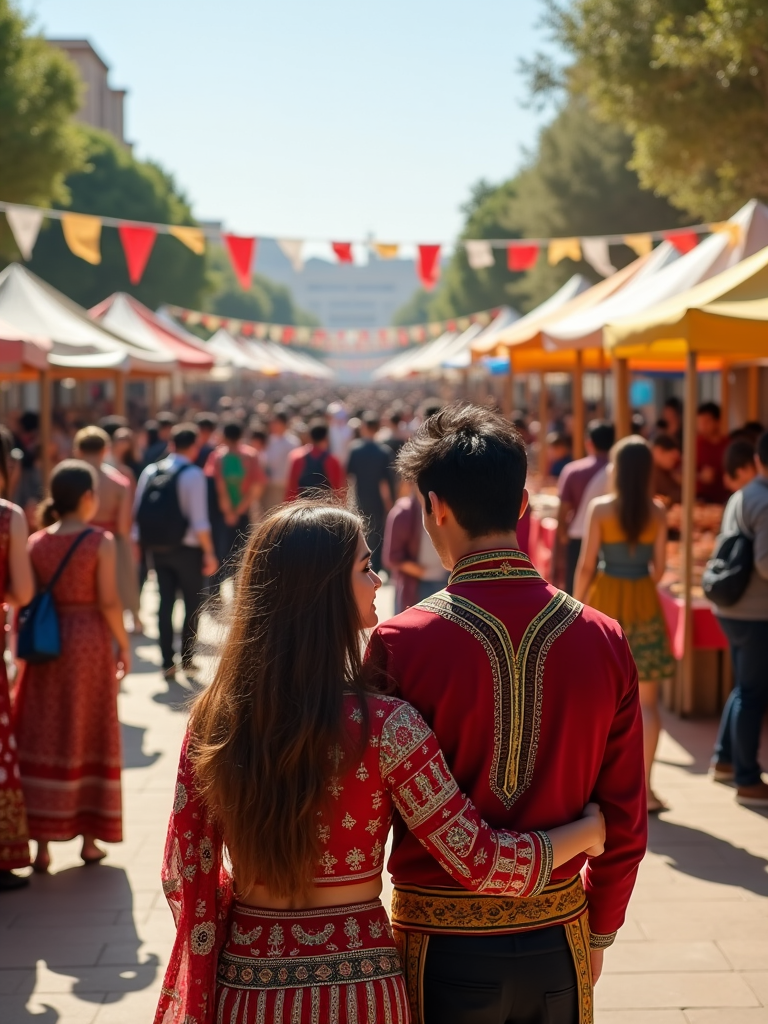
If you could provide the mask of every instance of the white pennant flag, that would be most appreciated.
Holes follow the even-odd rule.
[[[43,212],[37,209],[17,206],[8,206],[6,210],[6,218],[23,259],[28,262],[31,258],[43,219]]]
[[[611,263],[609,253],[609,246],[606,238],[581,238],[581,247],[583,259],[587,262],[603,277],[609,277],[617,270]]]
[[[280,249],[290,262],[295,272],[301,272],[304,267],[303,251],[304,245],[303,240],[291,239],[278,239],[277,243]]]
[[[493,266],[495,262],[492,249],[490,242],[483,240],[467,240],[464,243],[467,254],[468,262],[470,267],[475,270],[484,269]]]

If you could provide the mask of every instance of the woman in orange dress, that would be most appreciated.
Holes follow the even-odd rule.
[[[3,656],[5,644],[5,604],[23,606],[31,601],[34,591],[32,572],[26,549],[27,535],[26,519],[20,508],[0,498],[0,627],[3,631],[0,637],[0,892],[27,885],[28,878],[14,874],[13,869],[26,867],[29,863],[29,850],[26,815],[16,750],[16,743],[11,727],[11,706],[6,666]],[[8,450],[4,436],[0,433],[0,494],[5,493],[8,479]]]
[[[29,538],[30,559],[39,585],[46,586],[70,550],[78,544],[53,590],[61,634],[61,655],[54,660],[27,665],[19,689],[14,719],[30,835],[39,844],[33,868],[44,873],[50,865],[48,843],[83,836],[81,855],[84,863],[95,863],[106,855],[95,841],[120,842],[122,835],[120,727],[117,712],[118,679],[129,669],[128,641],[122,621],[122,607],[117,593],[115,543],[111,534],[89,524],[98,511],[95,470],[85,462],[67,459],[55,468],[51,477],[51,497],[43,504],[43,522],[52,524]],[[119,649],[116,665],[113,638]]]

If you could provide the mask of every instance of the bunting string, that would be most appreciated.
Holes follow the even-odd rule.
[[[400,348],[419,345],[435,339],[447,331],[464,332],[474,323],[485,327],[498,315],[499,309],[492,309],[457,318],[411,326],[332,330],[303,326],[268,323],[224,316],[173,305],[164,306],[167,312],[181,323],[190,327],[199,326],[212,334],[222,328],[235,338],[266,340],[285,345],[318,350],[327,353],[353,354],[358,353],[387,355]]]
[[[218,228],[143,222],[104,216],[88,215],[0,201],[0,205],[23,259],[30,261],[43,220],[47,218],[59,220],[68,246],[75,255],[94,265],[101,263],[101,232],[104,227],[117,229],[124,251],[130,281],[135,285],[140,282],[158,234],[169,234],[197,255],[203,255],[208,242],[220,242],[226,249],[239,284],[245,291],[250,288],[257,257],[259,237],[222,232]],[[610,245],[627,245],[639,256],[648,255],[655,242],[668,241],[683,255],[695,248],[704,234],[723,233],[728,235],[729,244],[735,245],[740,237],[740,226],[731,222],[714,222],[675,229],[629,234],[540,238],[462,239],[455,244],[464,248],[469,266],[478,272],[496,264],[495,250],[505,250],[507,268],[513,272],[524,272],[532,268],[543,253],[552,267],[567,258],[575,262],[585,260],[604,278],[615,271],[609,252]],[[345,241],[287,238],[275,238],[277,244],[296,272],[303,271],[305,245],[320,241],[329,246],[339,264],[354,264],[354,247],[361,245],[384,260],[397,258],[403,248],[416,246],[415,268],[418,280],[427,291],[438,285],[442,252],[449,247],[440,243],[381,242],[371,240]]]

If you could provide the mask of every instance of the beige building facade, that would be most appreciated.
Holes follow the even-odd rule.
[[[95,50],[89,41],[82,39],[49,39],[49,44],[62,50],[77,64],[85,86],[80,110],[77,116],[83,123],[111,132],[122,144],[127,145],[124,134],[124,101],[127,91],[112,89],[108,83],[109,68]]]

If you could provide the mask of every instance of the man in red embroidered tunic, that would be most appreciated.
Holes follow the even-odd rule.
[[[417,484],[424,507],[424,524],[451,577],[446,589],[377,628],[368,653],[396,681],[400,694],[417,708],[433,728],[459,785],[493,826],[522,830],[541,829],[571,820],[589,800],[598,800],[607,821],[606,853],[586,866],[583,856],[555,870],[550,885],[534,899],[463,896],[447,874],[403,828],[397,828],[389,866],[395,885],[392,920],[400,939],[414,1019],[434,1024],[592,1020],[592,986],[601,971],[603,952],[621,926],[647,840],[641,721],[636,670],[626,639],[616,621],[578,603],[543,580],[517,546],[515,527],[525,500],[525,446],[513,426],[480,407],[451,407],[428,419],[398,456],[398,472]]]

